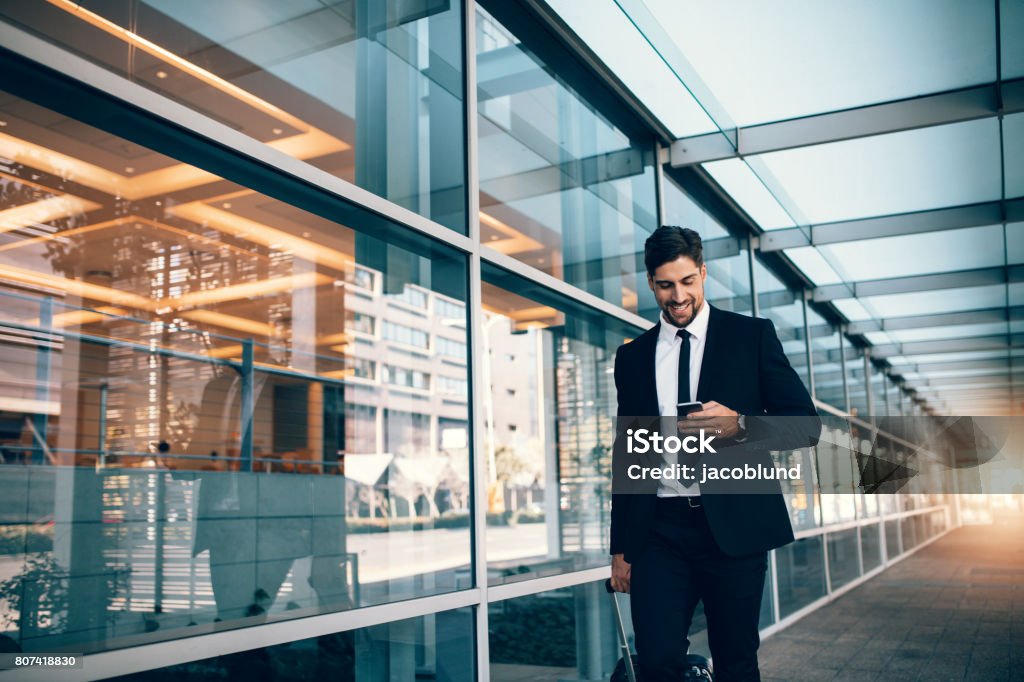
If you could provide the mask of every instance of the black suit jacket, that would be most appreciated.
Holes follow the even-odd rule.
[[[770,320],[754,318],[711,307],[696,399],[702,402],[715,401],[747,416],[751,440],[744,447],[751,456],[768,462],[768,450],[793,449],[816,444],[822,426],[807,390],[789,363]],[[702,504],[714,539],[723,552],[731,556],[744,556],[781,546],[794,540],[787,506],[778,486],[774,494],[715,494],[702,485]],[[618,401],[618,417],[660,415],[655,373],[655,352],[660,326],[656,326],[619,348],[615,360],[615,378]],[[627,562],[639,556],[648,539],[656,495],[652,494],[614,494],[612,502],[610,554],[624,554]],[[804,419],[784,419],[785,434],[775,428],[758,436],[757,415],[800,417]]]

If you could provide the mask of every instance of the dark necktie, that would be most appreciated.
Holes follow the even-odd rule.
[[[691,402],[690,391],[690,374],[689,370],[690,358],[690,333],[683,329],[677,330],[677,335],[682,340],[680,351],[678,369],[678,378],[677,403]]]

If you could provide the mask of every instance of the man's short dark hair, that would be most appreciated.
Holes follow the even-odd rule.
[[[665,263],[673,261],[682,256],[690,258],[699,268],[703,263],[703,247],[700,235],[692,229],[666,225],[658,228],[648,237],[645,243],[645,265],[648,275],[653,276],[656,269]]]

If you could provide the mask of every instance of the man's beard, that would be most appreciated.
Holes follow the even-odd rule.
[[[695,318],[704,304],[703,300],[698,302],[695,298],[687,302],[690,304],[686,309],[689,314],[685,319],[680,319],[673,310],[670,303],[666,303],[662,308],[664,318],[672,325],[681,328],[688,326]]]

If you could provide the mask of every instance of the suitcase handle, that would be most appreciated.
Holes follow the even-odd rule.
[[[604,583],[606,591],[610,594],[614,608],[620,642],[620,648],[625,665],[626,672],[629,682],[637,682],[637,677],[633,659],[629,647],[626,632],[625,625],[616,595],[616,591],[612,587],[611,581],[609,577]]]

